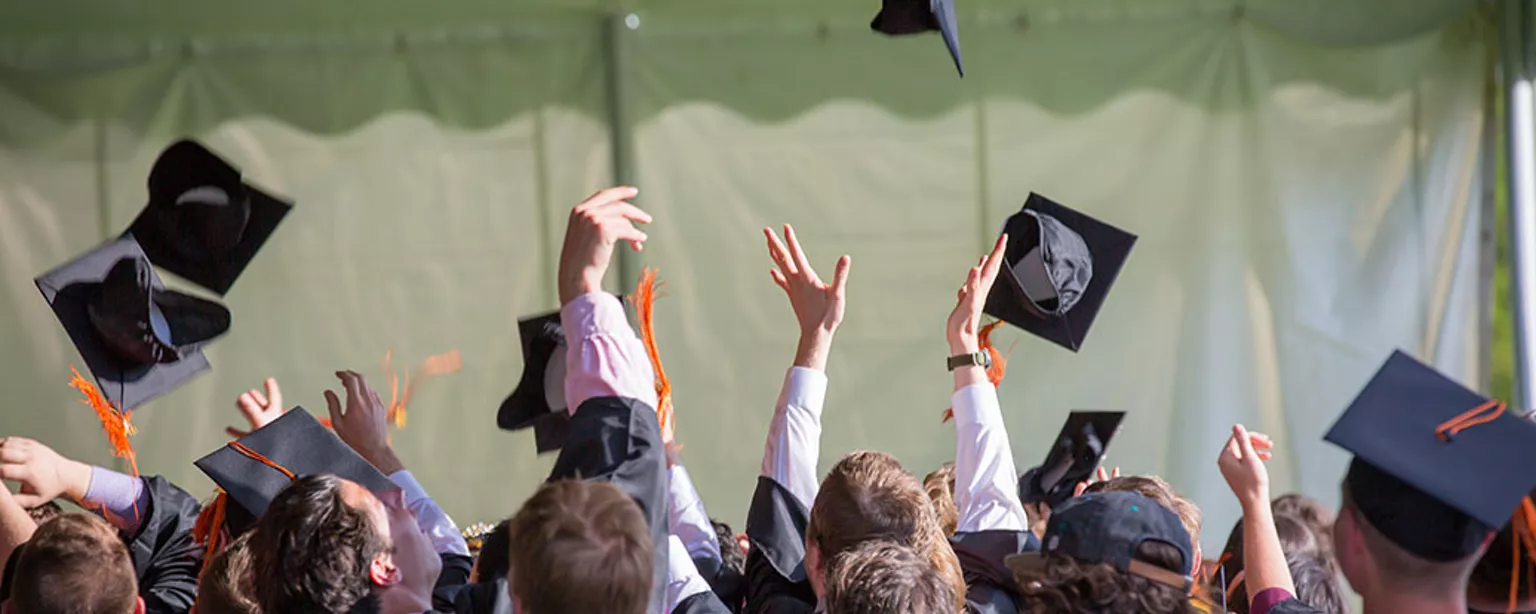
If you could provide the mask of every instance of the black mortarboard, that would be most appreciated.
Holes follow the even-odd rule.
[[[273,499],[295,479],[311,475],[329,474],[353,481],[375,493],[399,489],[393,482],[301,407],[297,407],[267,425],[202,457],[194,463],[253,519],[261,516]]]
[[[1022,210],[1008,219],[1004,229],[1009,238],[1002,270],[988,296],[985,312],[1068,349],[1078,351],[1138,237],[1031,192]]]
[[[1490,401],[1401,352],[1394,352],[1324,437],[1354,455],[1345,478],[1346,493],[1364,519],[1395,544],[1419,558],[1442,562],[1461,559],[1477,551],[1488,534],[1507,523],[1521,501],[1536,484],[1536,426],[1505,410],[1504,404]]]
[[[882,9],[871,22],[872,29],[888,35],[911,35],[936,30],[940,32],[959,73],[963,78],[964,72],[954,5],[954,0],[883,0]]]
[[[1125,412],[1074,411],[1070,415],[1041,465],[1028,471],[1020,478],[1018,486],[1020,501],[1028,503],[1044,502],[1053,509],[1072,496],[1076,484],[1089,479],[1100,466],[1110,443],[1125,416]]]
[[[519,326],[524,362],[521,378],[513,393],[501,404],[497,416],[497,425],[504,430],[518,430],[534,427],[536,448],[540,454],[561,449],[569,429],[570,416],[565,399],[566,344],[559,311],[520,320]]]
[[[218,303],[165,289],[138,244],[131,238],[120,238],[98,247],[34,280],[96,380],[101,393],[119,409],[130,409],[159,396],[210,367],[200,348],[230,328],[230,312]]]
[[[292,206],[243,182],[240,171],[195,141],[183,140],[170,145],[156,161],[148,180],[149,202],[129,228],[129,232],[139,241],[150,260],[157,266],[221,295],[226,293]]]

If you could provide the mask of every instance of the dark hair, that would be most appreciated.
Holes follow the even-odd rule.
[[[1108,564],[1086,564],[1064,555],[1046,553],[1043,568],[1016,574],[1021,597],[1020,613],[1036,614],[1199,614],[1199,610],[1184,591],[1135,575],[1119,571]],[[1148,541],[1138,547],[1134,559],[1181,574],[1183,556],[1177,548],[1160,542]]]
[[[482,582],[493,581],[498,578],[505,578],[511,570],[510,555],[511,546],[510,533],[510,518],[497,524],[485,537],[481,546],[476,563],[477,579]]]
[[[1215,591],[1227,591],[1230,585],[1233,589],[1228,596],[1228,610],[1237,614],[1247,614],[1249,606],[1244,582],[1235,581],[1244,569],[1244,555],[1245,551],[1243,530],[1244,521],[1240,518],[1235,524],[1224,548],[1220,563],[1224,573],[1216,576],[1213,581],[1219,584],[1219,580],[1224,577],[1228,586],[1212,586]],[[1274,523],[1283,553],[1288,557],[1293,555],[1314,557],[1330,569],[1334,569],[1331,561],[1320,548],[1311,529],[1294,517],[1275,515]]]
[[[205,564],[198,582],[196,602],[198,614],[255,614],[259,612],[252,594],[253,580],[247,533],[237,538]]]
[[[852,550],[844,552],[831,562],[824,601],[826,614],[954,614],[956,601],[955,588],[924,558],[908,547],[884,540],[862,542]]]
[[[10,601],[16,611],[28,614],[130,614],[135,611],[138,601],[138,584],[135,570],[127,548],[114,529],[95,516],[81,513],[65,513],[40,526],[18,556]]]
[[[735,533],[730,525],[711,518],[711,523],[715,531],[721,554],[722,568],[733,571],[737,574],[744,574],[746,557],[737,541]]]
[[[62,507],[54,501],[49,501],[27,510],[28,514],[36,524],[40,526],[64,513]]]
[[[257,604],[263,612],[345,614],[373,595],[369,569],[374,559],[387,550],[385,531],[365,510],[349,506],[343,495],[344,480],[332,475],[300,477],[276,496],[251,532],[248,544],[254,578],[253,586]]]
[[[653,545],[647,522],[635,502],[611,483],[568,481],[547,482],[525,503],[510,522],[509,538],[516,548],[510,551],[510,586],[524,614],[558,614],[566,612],[603,612],[607,614],[643,614],[648,607],[654,570]]]
[[[1301,552],[1289,553],[1285,556],[1296,591],[1295,597],[1301,602],[1327,614],[1347,614],[1348,608],[1335,567],[1315,554]]]

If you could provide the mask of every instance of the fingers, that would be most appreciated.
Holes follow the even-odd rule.
[[[1233,428],[1233,438],[1239,447],[1241,458],[1246,459],[1251,457],[1256,458],[1257,456],[1246,428],[1240,424],[1235,424]]]
[[[14,501],[21,507],[25,509],[33,509],[49,502],[36,495],[27,493],[17,493],[13,495]]]
[[[579,213],[638,196],[639,192],[637,188],[626,186],[620,186],[602,190],[594,194],[577,206],[574,210]]]
[[[280,410],[284,408],[281,391],[276,379],[269,377],[264,382],[267,400],[269,401],[266,405],[271,408]]]
[[[997,240],[992,251],[986,258],[981,268],[981,278],[984,283],[990,285],[991,280],[995,279],[1001,267],[1006,251],[1008,235],[1003,233]]]
[[[790,257],[787,249],[774,232],[770,228],[765,228],[764,231],[768,241],[770,255],[785,276],[792,276],[798,274],[798,269],[795,265]]]
[[[803,274],[815,281],[819,283],[819,279],[815,274],[806,257],[799,243],[796,235],[791,225],[785,223],[784,228],[785,239],[788,244],[789,253],[798,270]]]
[[[366,386],[366,383],[361,375],[350,371],[336,372],[337,377],[340,379],[347,394],[348,406],[349,412],[352,408],[354,403],[363,403],[367,398],[363,390]]]
[[[1117,478],[1121,477],[1121,471],[1119,467],[1115,467],[1111,473],[1111,478]]]
[[[851,268],[851,257],[847,255],[843,255],[837,262],[832,286],[834,296],[838,298],[844,297],[847,282]]]
[[[1073,497],[1077,497],[1082,495],[1085,491],[1088,485],[1087,481],[1082,481],[1077,483],[1074,487]]]
[[[237,401],[237,407],[248,419],[253,417],[261,412],[263,405],[258,402],[253,395],[257,392],[252,390],[241,395]]]
[[[325,390],[324,395],[327,405],[329,416],[333,425],[340,424],[342,420],[343,414],[341,403],[336,393],[330,390]]]
[[[770,275],[776,284],[787,292],[789,291],[788,281],[778,269],[770,269]]]
[[[259,408],[266,408],[270,404],[267,396],[258,390],[253,389],[245,393],[253,399]]]
[[[1096,479],[1101,482],[1109,480],[1109,473],[1101,466],[1097,468],[1095,473]]]
[[[0,479],[13,482],[26,482],[30,480],[32,476],[32,471],[28,466],[20,464],[5,464],[0,466]]]
[[[234,439],[239,439],[249,435],[249,432],[232,427],[228,427],[224,430],[228,436]]]

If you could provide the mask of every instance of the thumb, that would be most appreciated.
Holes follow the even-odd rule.
[[[16,493],[12,497],[18,505],[25,509],[33,509],[48,502],[38,495],[26,493]]]
[[[233,439],[239,439],[249,435],[249,432],[232,427],[226,427],[225,433]]]
[[[838,297],[845,297],[845,290],[851,267],[851,257],[847,255],[843,255],[837,262],[834,274],[833,287],[834,295]]]

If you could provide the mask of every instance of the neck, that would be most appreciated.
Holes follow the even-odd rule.
[[[1440,598],[1433,596],[1417,595],[1402,593],[1393,593],[1364,598],[1363,610],[1364,614],[1465,614],[1468,610],[1467,601],[1464,595],[1456,595]],[[1501,606],[1499,611],[1503,611]]]
[[[430,600],[399,586],[384,590],[380,594],[381,614],[418,614],[432,610]]]

